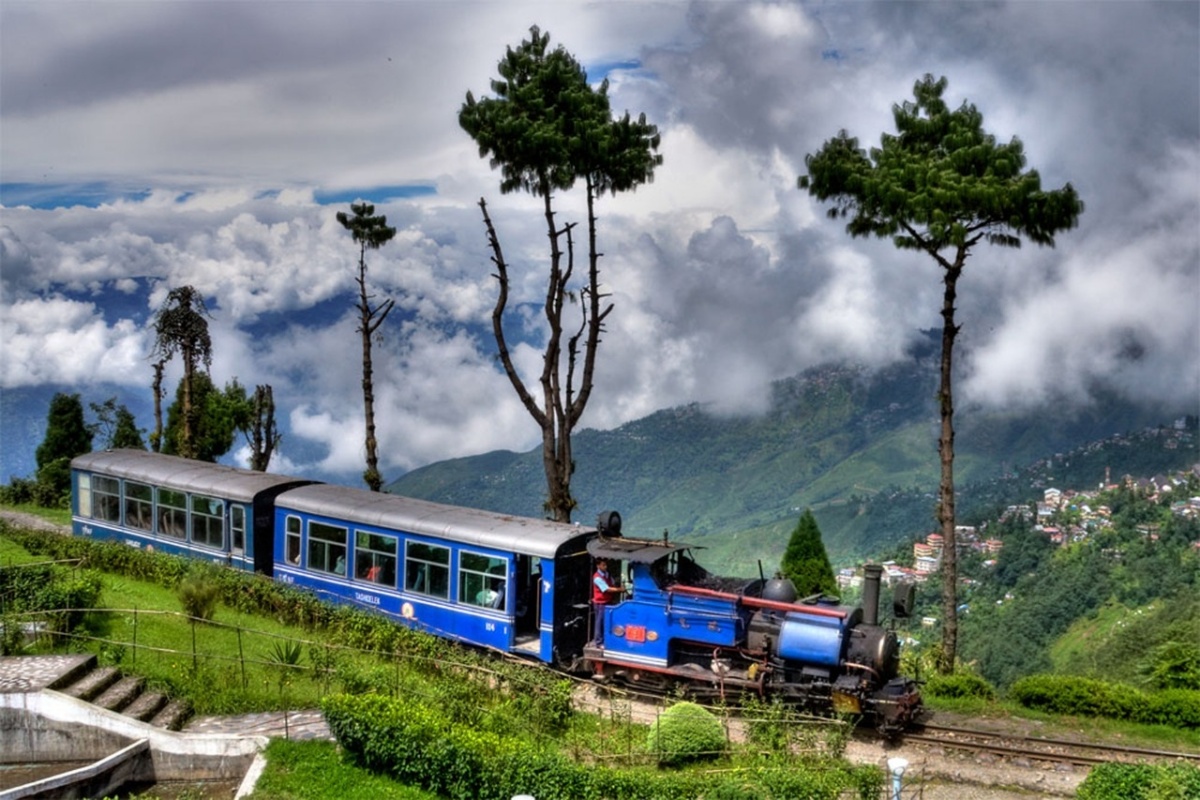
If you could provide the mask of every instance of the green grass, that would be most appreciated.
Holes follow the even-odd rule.
[[[1155,609],[1155,602],[1143,608],[1129,608],[1114,602],[1100,607],[1093,616],[1079,619],[1051,645],[1049,654],[1054,670],[1076,674],[1083,668],[1090,666],[1091,657],[1102,649],[1117,632],[1136,618]]]
[[[265,752],[268,764],[250,796],[252,800],[365,800],[438,800],[437,796],[419,789],[405,786],[346,762],[333,742],[317,741],[293,741],[278,739],[271,741]]]
[[[23,548],[11,541],[5,537],[0,536],[0,565],[7,566],[41,562],[47,560],[41,557],[32,555]]]

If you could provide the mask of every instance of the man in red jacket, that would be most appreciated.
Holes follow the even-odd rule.
[[[592,644],[597,647],[604,648],[604,608],[615,601],[624,590],[610,576],[607,570],[607,561],[602,558],[596,561],[596,570],[592,579],[592,603],[594,611],[594,635]]]

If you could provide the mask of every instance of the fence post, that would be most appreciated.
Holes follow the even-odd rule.
[[[133,647],[132,664],[136,669],[137,661],[137,642],[138,620],[138,610],[136,605],[133,610]]]
[[[192,651],[193,671],[193,677],[198,674],[198,666],[196,640],[196,617],[189,617],[191,628]]]
[[[236,628],[237,634],[239,657],[240,666],[243,686],[243,691],[247,691],[247,682],[243,647],[242,636],[242,629],[240,625]]]

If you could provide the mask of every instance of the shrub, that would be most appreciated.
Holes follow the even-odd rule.
[[[1052,713],[1086,716],[1099,716],[1148,724],[1162,724],[1182,728],[1200,728],[1200,692],[1176,689],[1153,693],[1145,693],[1131,686],[1071,676],[1035,675],[1017,681],[1010,689],[1010,696],[1023,706]]]
[[[924,686],[924,690],[929,696],[952,699],[975,698],[990,701],[997,699],[995,689],[983,678],[971,673],[957,672],[950,675],[934,675],[927,680]]]
[[[1181,764],[1168,765],[1127,764],[1108,763],[1095,766],[1077,790],[1076,797],[1080,800],[1183,800],[1200,797],[1200,768]]]
[[[694,703],[682,702],[669,707],[651,727],[647,740],[647,750],[658,757],[660,763],[674,765],[701,759],[718,757],[724,752],[726,744],[725,731],[719,719],[709,711]]]
[[[207,621],[211,621],[220,597],[220,587],[215,583],[199,575],[190,575],[179,584],[178,594],[184,613],[191,617]]]

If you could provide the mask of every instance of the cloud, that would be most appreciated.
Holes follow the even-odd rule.
[[[932,259],[881,240],[854,239],[795,183],[808,155],[844,127],[867,148],[893,127],[892,110],[925,72],[949,78],[948,101],[975,103],[998,138],[1019,137],[1047,189],[1072,182],[1088,205],[1078,229],[1060,234],[1057,248],[977,249],[958,287],[963,400],[982,403],[1086,402],[1097,389],[1194,406],[1199,395],[1200,79],[1200,21],[1187,3],[572,3],[541,4],[371,3],[271,3],[91,4],[9,2],[0,5],[0,180],[6,205],[0,233],[0,387],[111,381],[147,387],[151,319],[171,287],[193,284],[210,304],[217,382],[271,383],[287,430],[279,463],[355,476],[362,471],[361,348],[354,309],[357,251],[333,215],[361,191],[399,231],[391,244],[368,254],[370,291],[398,303],[375,343],[379,432],[387,475],[441,458],[535,445],[539,434],[495,362],[489,322],[497,286],[477,202],[485,198],[511,265],[508,329],[521,371],[532,382],[540,371],[547,230],[537,199],[498,193],[498,177],[456,121],[466,91],[485,94],[501,56],[537,23],[584,64],[593,80],[609,77],[613,109],[645,114],[660,128],[665,162],[649,186],[598,202],[602,279],[613,299],[584,426],[609,427],[670,405],[703,400],[733,414],[761,409],[765,382],[835,358],[876,366],[900,357],[919,330],[940,326],[941,274]],[[582,192],[556,195],[557,225],[586,222]]]
[[[122,383],[134,377],[143,366],[148,347],[145,333],[125,319],[108,325],[95,305],[52,296],[44,300],[18,302],[6,307],[0,322],[0,338],[4,343],[0,372],[0,386],[16,388],[43,384],[92,385],[103,383]]]

